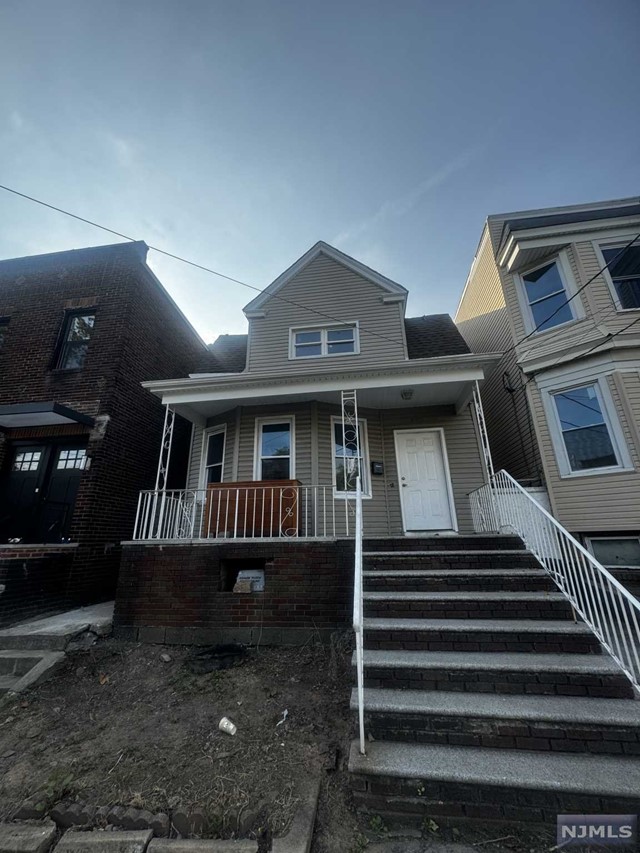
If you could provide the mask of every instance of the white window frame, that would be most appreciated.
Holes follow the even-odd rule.
[[[571,298],[568,307],[571,313],[571,319],[554,325],[552,327],[535,331],[534,336],[536,337],[550,333],[576,322],[584,317],[584,311],[580,299],[576,297],[577,287],[571,270],[571,266],[566,249],[559,252],[559,253],[514,274],[518,299],[525,326],[527,333],[532,333],[537,325],[529,302],[523,277],[539,269],[552,263],[556,263],[558,270],[566,295],[567,299]]]
[[[262,481],[261,462],[262,464],[261,447],[262,426],[270,424],[289,423],[290,427],[290,471],[288,479],[292,480],[295,479],[295,415],[282,415],[256,418],[255,423],[254,446],[254,468],[253,475],[254,481]]]
[[[567,479],[603,475],[635,470],[629,452],[620,421],[608,383],[607,375],[593,375],[571,380],[557,380],[552,383],[546,382],[541,389],[543,405],[561,479]],[[607,427],[612,445],[617,461],[617,465],[578,471],[572,470],[563,436],[558,410],[554,398],[555,394],[576,389],[588,385],[594,386],[604,422]]]
[[[601,535],[585,536],[585,542],[586,546],[590,553],[597,559],[593,545],[593,541],[611,540],[615,541],[624,540],[632,540],[640,543],[640,535],[621,535],[607,534],[605,535]],[[622,565],[610,566],[615,569],[625,569],[638,570],[638,566]]]
[[[200,489],[206,490],[208,486],[206,476],[206,472],[207,466],[206,462],[208,450],[209,437],[218,433],[223,433],[224,437],[223,442],[222,465],[221,470],[221,478],[220,483],[224,482],[224,470],[226,458],[227,442],[227,424],[221,424],[203,429],[200,466]]]
[[[362,464],[362,473],[361,486],[363,499],[372,499],[371,484],[368,433],[367,420],[359,417],[358,422],[360,433]],[[339,416],[331,416],[330,422],[331,434],[331,462],[333,495],[335,499],[352,499],[356,495],[355,491],[346,491],[338,490],[337,485],[337,473],[335,464],[335,460],[337,455],[337,448],[335,440],[335,425],[337,424],[342,428],[342,418]]]
[[[623,308],[620,301],[613,279],[608,268],[604,269],[606,262],[602,249],[622,249],[630,242],[629,239],[613,239],[603,240],[592,243],[598,259],[599,264],[599,268],[603,270],[602,275],[609,289],[614,306],[617,312],[621,313],[638,312],[640,308]],[[637,244],[640,245],[640,240]]]
[[[290,327],[289,332],[289,360],[293,360],[297,361],[322,358],[326,358],[349,357],[360,354],[359,320],[351,322],[328,324],[327,323]],[[328,331],[341,330],[344,329],[353,329],[354,335],[354,351],[349,353],[329,353],[327,335]],[[318,330],[321,334],[321,353],[318,355],[300,356],[296,355],[295,347],[296,347],[295,337],[296,333],[303,332],[317,332]]]

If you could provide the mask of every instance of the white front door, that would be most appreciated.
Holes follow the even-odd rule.
[[[453,512],[450,503],[448,472],[446,467],[442,435],[439,430],[408,430],[395,432],[395,437],[400,497],[405,532],[414,532],[430,530],[450,530],[454,528]]]

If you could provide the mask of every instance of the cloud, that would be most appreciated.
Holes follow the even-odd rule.
[[[17,110],[13,110],[9,115],[8,123],[11,130],[15,132],[19,132],[23,129],[25,122],[24,118]]]
[[[333,242],[338,246],[343,245],[361,236],[386,221],[402,217],[411,212],[422,199],[432,191],[444,183],[454,174],[468,167],[486,148],[486,142],[474,146],[464,151],[423,180],[413,188],[397,198],[384,202],[375,213],[339,233]]]

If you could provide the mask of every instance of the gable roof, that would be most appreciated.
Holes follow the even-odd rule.
[[[412,318],[405,318],[405,324],[408,359],[428,358],[470,353],[471,351],[449,314],[438,314]]]
[[[220,336],[208,347],[212,355],[213,367],[214,372],[227,372],[232,373],[244,371],[246,364],[247,347],[248,337],[246,334],[238,334],[234,335],[226,334]]]
[[[250,302],[243,309],[246,315],[260,310],[266,302],[276,294],[297,274],[321,254],[330,258],[377,285],[390,294],[406,298],[408,292],[405,288],[323,241],[319,241],[278,277]]]

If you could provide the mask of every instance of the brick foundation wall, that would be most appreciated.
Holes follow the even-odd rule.
[[[121,638],[153,642],[202,644],[233,641],[270,644],[291,644],[302,641],[316,631],[321,637],[350,624],[353,592],[353,543],[347,540],[327,543],[265,542],[212,544],[158,545],[123,544],[113,632]],[[221,564],[225,559],[265,559],[265,593],[237,593],[221,591]]]
[[[73,597],[70,590],[69,583],[73,563],[77,550],[76,546],[64,545],[60,546],[27,546],[23,547],[9,546],[0,546],[0,626],[4,627],[31,617],[57,611],[71,605]]]

